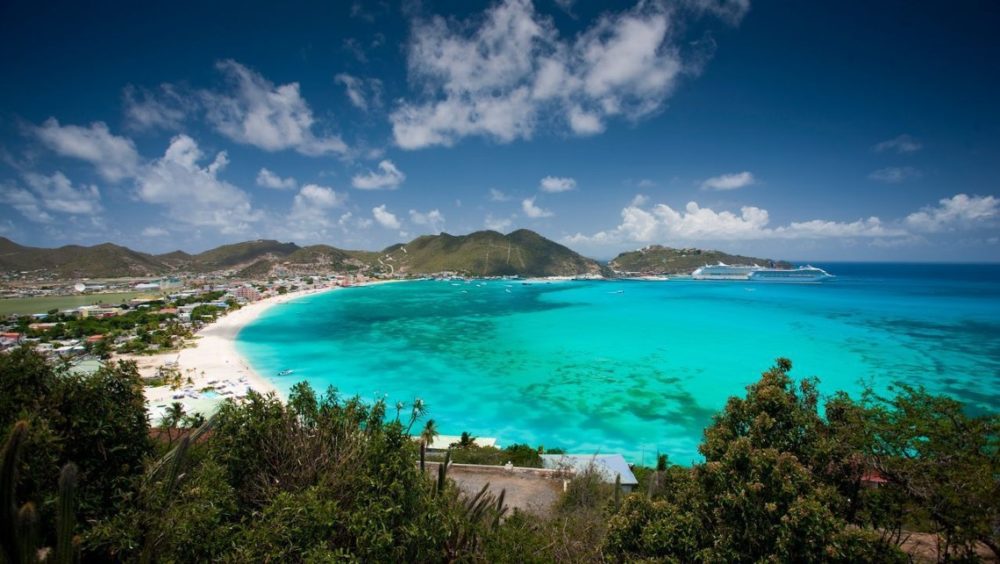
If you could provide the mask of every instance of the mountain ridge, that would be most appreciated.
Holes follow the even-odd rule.
[[[419,236],[408,242],[393,244],[380,251],[347,250],[324,244],[301,246],[293,242],[259,239],[223,245],[194,254],[179,250],[160,254],[143,253],[111,242],[90,246],[70,245],[54,248],[30,247],[0,236],[0,272],[39,272],[64,279],[83,278],[153,277],[180,272],[229,272],[245,277],[258,277],[295,272],[346,271],[415,275],[450,272],[471,276],[569,276],[637,272],[674,274],[687,273],[697,267],[718,262],[788,267],[789,263],[701,249],[676,249],[656,245],[621,253],[608,263],[609,268],[529,229],[519,229],[506,234],[491,230],[476,231],[462,235],[443,233]]]

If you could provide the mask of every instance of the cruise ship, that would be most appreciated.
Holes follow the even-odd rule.
[[[716,265],[707,265],[697,269],[692,272],[692,278],[699,280],[748,280],[751,273],[762,268],[756,265],[728,265],[721,262]]]
[[[741,280],[745,281],[798,283],[817,282],[833,277],[822,269],[808,265],[790,269],[767,268],[756,265],[728,265],[720,262],[716,265],[706,265],[695,270],[692,274],[692,278],[698,280]]]

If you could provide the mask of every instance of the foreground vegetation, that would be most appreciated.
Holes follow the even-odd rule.
[[[424,417],[422,404],[388,414],[384,402],[368,405],[330,389],[319,395],[306,385],[296,385],[287,403],[253,394],[242,406],[229,403],[200,428],[165,432],[152,441],[134,364],[112,364],[91,375],[65,375],[28,349],[0,356],[0,428],[6,437],[0,473],[0,562],[60,561],[221,562],[437,561],[902,562],[908,558],[897,548],[911,530],[938,533],[941,561],[976,560],[977,547],[1000,557],[1000,500],[997,417],[969,417],[958,402],[905,387],[893,398],[833,396],[821,407],[814,380],[796,383],[789,377],[790,363],[782,359],[740,398],[732,398],[706,431],[701,451],[706,461],[691,468],[670,465],[664,457],[655,469],[638,469],[640,491],[624,497],[592,472],[575,478],[548,518],[503,509],[503,497],[463,495],[444,475],[430,476],[420,470],[418,447],[410,437]],[[874,474],[886,483],[866,488]]]

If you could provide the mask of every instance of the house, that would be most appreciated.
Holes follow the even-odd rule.
[[[23,338],[23,334],[16,332],[5,332],[0,334],[0,346],[13,346],[21,343]]]
[[[561,469],[574,474],[580,474],[591,470],[599,474],[605,483],[615,484],[617,476],[620,476],[620,488],[625,494],[633,491],[638,485],[638,481],[624,458],[621,454],[570,455],[566,454],[541,454],[544,469]]]

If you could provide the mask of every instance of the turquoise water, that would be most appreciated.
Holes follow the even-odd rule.
[[[311,296],[273,308],[239,334],[238,347],[260,373],[269,376],[286,392],[294,382],[306,380],[319,390],[335,385],[341,394],[388,398],[390,404],[422,397],[443,433],[495,437],[503,444],[522,442],[576,452],[621,452],[634,461],[652,463],[657,452],[667,452],[675,463],[696,461],[703,428],[731,395],[739,394],[781,355],[792,359],[794,377],[818,376],[825,395],[841,389],[856,394],[864,381],[881,390],[895,381],[904,381],[958,397],[974,411],[997,411],[1000,402],[1000,265],[980,266],[833,264],[825,267],[839,277],[824,284],[790,285],[737,282],[668,281],[566,282],[527,285],[508,281],[451,282],[423,281],[364,287]],[[274,376],[285,368],[295,369],[291,377]]]

